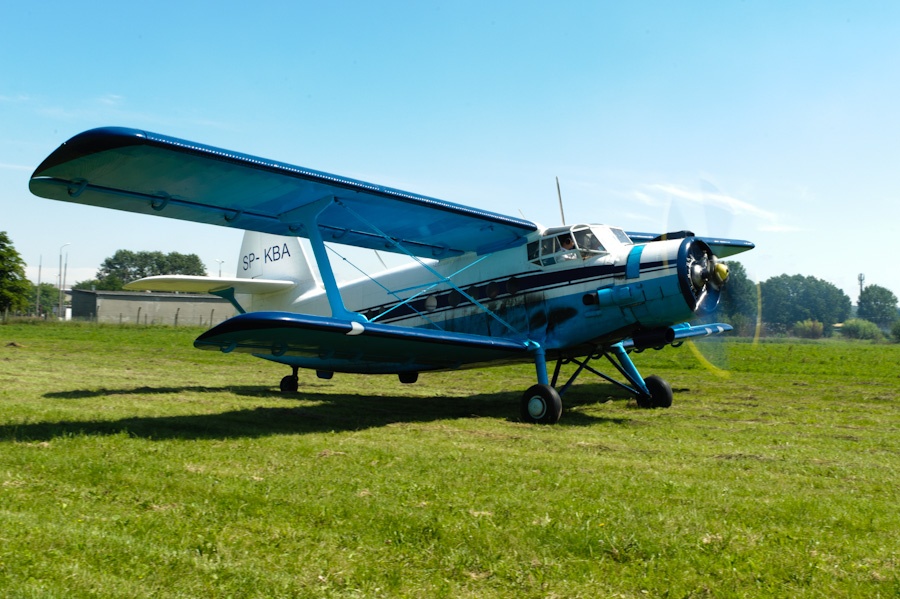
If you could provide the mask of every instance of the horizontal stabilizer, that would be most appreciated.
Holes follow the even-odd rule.
[[[131,282],[123,286],[126,290],[173,292],[204,293],[212,293],[231,288],[238,294],[264,294],[287,290],[297,285],[293,281],[234,278],[220,278],[201,276],[175,275],[161,275],[148,277]]]

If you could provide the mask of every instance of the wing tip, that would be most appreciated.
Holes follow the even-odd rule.
[[[74,136],[62,144],[53,152],[37,167],[32,175],[32,179],[37,177],[44,176],[46,172],[61,164],[89,155],[141,143],[147,140],[147,133],[141,130],[131,128],[110,126],[97,128],[82,132]]]

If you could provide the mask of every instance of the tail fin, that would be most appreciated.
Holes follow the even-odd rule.
[[[238,262],[237,277],[251,279],[261,278],[271,280],[290,280],[296,284],[292,291],[297,297],[311,290],[321,287],[318,271],[310,260],[311,250],[305,250],[302,246],[299,238],[281,236],[246,230],[243,240]]]

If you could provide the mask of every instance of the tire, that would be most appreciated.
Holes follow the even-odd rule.
[[[419,374],[418,372],[402,372],[398,374],[399,381],[403,384],[413,384],[417,382]]]
[[[670,408],[673,402],[673,392],[670,385],[666,380],[654,375],[645,378],[645,384],[650,392],[650,396],[649,401],[650,405],[645,407],[658,408]]]
[[[650,409],[654,407],[652,397],[643,393],[639,393],[636,397],[636,401],[638,406],[643,409]]]
[[[290,394],[297,393],[299,386],[298,377],[293,375],[287,375],[281,379],[280,384],[280,389],[281,393],[286,394]]]
[[[543,424],[554,424],[558,422],[562,413],[562,401],[557,391],[551,385],[537,384],[529,388],[523,395],[521,401],[521,417],[524,422]]]

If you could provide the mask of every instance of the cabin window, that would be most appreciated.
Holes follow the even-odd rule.
[[[629,237],[622,229],[618,228],[610,228],[610,230],[616,237],[619,241],[626,245],[633,245],[633,241]]]
[[[519,290],[519,284],[518,280],[514,277],[510,277],[506,283],[506,290],[508,294],[513,295],[517,294]]]
[[[458,290],[454,289],[448,294],[448,304],[454,308],[458,306],[462,302],[463,298],[462,294]]]
[[[595,233],[587,226],[582,225],[564,229],[557,229],[546,235],[540,240],[529,243],[527,247],[529,261],[540,266],[547,266],[571,260],[584,260],[607,252]]]

